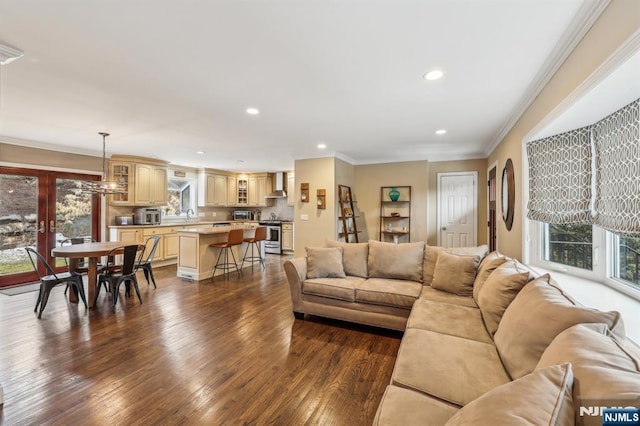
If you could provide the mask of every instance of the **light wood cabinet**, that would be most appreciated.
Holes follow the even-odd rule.
[[[236,197],[235,201],[233,205],[242,206],[246,206],[249,204],[248,191],[248,177],[245,175],[238,175],[236,178],[237,185],[236,188]]]
[[[134,197],[134,205],[153,206],[161,206],[167,204],[167,171],[166,167],[147,164],[139,164],[134,164],[135,174]]]
[[[282,251],[294,251],[294,227],[293,223],[282,223]]]
[[[272,184],[270,175],[266,173],[262,174],[253,174],[248,177],[248,205],[259,207],[267,206],[269,203],[265,196],[272,192]]]
[[[198,205],[202,207],[207,206],[227,206],[227,175],[211,173],[212,172],[202,172],[198,174]]]
[[[287,175],[287,205],[292,206],[294,206],[296,201],[297,197],[295,186],[295,176],[294,172],[288,172]]]
[[[140,243],[142,240],[142,233],[141,228],[136,227],[128,228],[122,228],[112,229],[110,233],[110,241],[119,241],[125,243]]]
[[[143,228],[143,243],[149,236],[159,236],[160,238],[154,257],[154,261],[168,260],[177,258],[178,254],[178,231],[184,228],[184,226],[172,226],[170,227],[167,226],[161,227]]]
[[[114,205],[133,205],[133,196],[134,180],[133,163],[127,162],[117,162],[110,162],[109,169],[109,179],[116,182],[126,185],[127,189],[127,192],[123,194],[114,194],[109,196],[109,202]]]
[[[227,176],[227,206],[233,206],[237,205],[238,194],[237,187],[237,178],[234,176]]]
[[[179,249],[178,239],[178,235],[177,233],[171,234],[163,236],[164,247],[163,245],[164,253],[164,259],[170,259],[177,258]]]

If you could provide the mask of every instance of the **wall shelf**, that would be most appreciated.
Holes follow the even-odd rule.
[[[410,242],[411,228],[411,186],[382,186],[380,192],[380,214],[379,237],[379,241],[396,243]],[[392,194],[397,201],[390,199]],[[389,193],[393,191],[393,194]]]

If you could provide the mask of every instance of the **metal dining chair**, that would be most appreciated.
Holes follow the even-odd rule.
[[[157,288],[153,273],[152,264],[151,266],[153,260],[160,240],[160,236],[151,236],[146,239],[144,246],[145,248],[143,254],[143,259],[135,266],[139,269],[142,269],[148,284],[150,283],[149,279],[151,278],[151,282],[153,282],[154,288]]]
[[[86,309],[88,308],[83,286],[82,275],[74,272],[65,272],[56,274],[52,267],[47,262],[44,257],[32,248],[26,247],[26,250],[34,270],[38,275],[41,282],[37,301],[33,312],[38,312],[38,306],[40,306],[37,318],[41,318],[44,309],[48,301],[49,295],[51,291],[56,285],[64,283],[72,285],[75,293],[78,294],[84,303]],[[46,270],[46,275],[43,275],[41,271],[38,267],[38,263]]]
[[[73,245],[95,242],[95,239],[88,237],[72,237],[64,239],[60,242],[60,246]],[[74,271],[70,271],[68,272],[87,273],[88,271],[88,261],[87,257],[82,259],[78,259],[78,262]],[[98,271],[101,271],[104,267],[104,265],[98,262],[97,267]],[[68,258],[64,258],[65,265],[69,268]],[[68,283],[66,287],[64,292],[66,296],[69,287]]]
[[[114,270],[109,268],[105,268],[103,273],[99,275],[96,294],[94,304],[95,304],[98,298],[102,284],[107,283],[111,292],[111,297],[112,311],[115,312],[115,308],[118,298],[120,285],[124,282],[127,287],[127,294],[129,294],[130,285],[132,282],[141,305],[142,301],[136,276],[138,270],[137,265],[139,264],[144,253],[144,246],[137,244],[131,245],[118,247],[112,250],[108,253],[108,257],[111,258],[123,253],[123,262],[119,270]]]

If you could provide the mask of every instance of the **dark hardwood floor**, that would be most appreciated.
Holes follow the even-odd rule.
[[[370,425],[385,388],[389,382],[401,338],[399,333],[307,316],[306,320],[295,320],[292,314],[288,287],[279,256],[269,256],[266,272],[246,270],[240,280],[233,274],[230,280],[192,282],[175,278],[175,266],[156,269],[157,289],[147,285],[141,272],[139,276],[143,305],[134,297],[120,299],[115,313],[111,312],[107,296],[102,293],[96,307],[87,313],[82,305],[69,304],[63,294],[63,285],[54,289],[40,321],[33,311],[37,292],[12,296],[0,295],[0,383],[4,388],[4,405],[0,407],[0,423],[9,425],[46,424],[195,424]]]

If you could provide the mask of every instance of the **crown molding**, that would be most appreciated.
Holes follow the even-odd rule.
[[[102,157],[102,150],[91,150],[83,148],[69,146],[57,145],[58,144],[39,142],[30,140],[14,138],[0,135],[0,144],[4,143],[12,145],[18,145],[23,147],[41,149],[60,152],[98,157]],[[107,152],[107,158],[111,156]]]
[[[586,0],[552,51],[536,76],[532,81],[511,114],[498,132],[491,144],[485,152],[487,157],[492,153],[548,83],[560,67],[611,2],[611,0]]]
[[[19,50],[0,43],[0,65],[4,65],[8,64],[13,61],[22,57],[23,56],[23,52]]]

